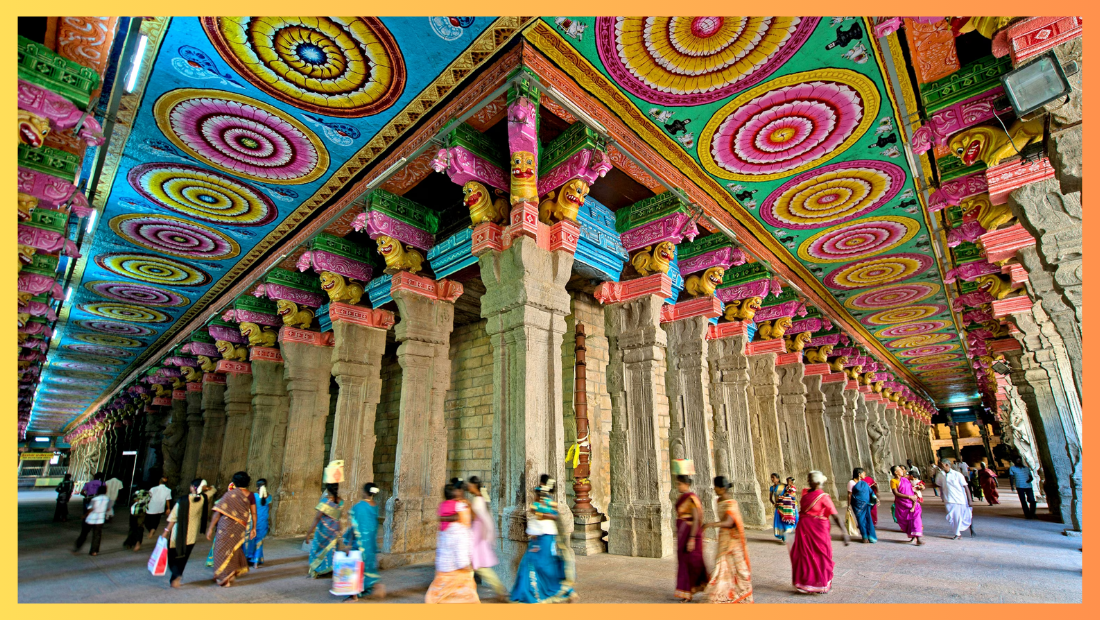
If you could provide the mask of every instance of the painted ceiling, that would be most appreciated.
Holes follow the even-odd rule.
[[[543,17],[555,34],[528,38],[686,175],[717,198],[747,229],[763,239],[787,264],[800,266],[808,281],[857,329],[880,343],[879,359],[887,357],[910,378],[916,378],[935,400],[978,397],[946,295],[922,202],[907,161],[889,80],[865,18],[697,17]]]
[[[379,136],[391,140],[415,121],[410,110],[426,108],[487,57],[515,33],[493,17],[319,18],[172,18],[165,27],[147,29],[150,49],[144,60],[150,67],[125,146],[98,192],[104,197],[92,245],[84,244],[83,275],[72,280],[73,293],[61,316],[68,319],[52,349],[29,431],[54,431],[63,428],[145,361],[142,355],[155,350],[276,243],[303,221],[320,196],[332,195],[381,151]]]

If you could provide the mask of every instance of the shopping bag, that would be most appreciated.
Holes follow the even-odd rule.
[[[346,553],[338,551],[334,553],[333,568],[333,584],[330,593],[339,596],[353,596],[362,593],[363,575],[363,564],[360,551],[356,550]]]
[[[156,546],[148,562],[148,569],[153,576],[162,576],[166,573],[168,549],[168,540],[162,536],[158,537]]]
[[[846,525],[848,533],[850,537],[860,537],[861,535],[856,517],[853,509],[849,505],[846,515]]]

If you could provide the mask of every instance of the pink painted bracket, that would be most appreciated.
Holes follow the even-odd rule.
[[[1016,285],[1028,282],[1029,276],[1026,268],[1022,265],[1015,263],[1005,264],[1001,269],[1001,273],[1009,276],[1012,284]]]
[[[212,343],[198,342],[194,342],[186,343],[182,348],[182,352],[197,356],[204,356],[212,358],[217,358],[221,355],[217,350],[216,346]]]
[[[30,293],[34,295],[50,292],[52,297],[56,300],[63,300],[64,296],[60,284],[56,282],[54,278],[50,276],[28,272],[22,272],[18,274],[18,290],[21,292]]]
[[[278,327],[283,324],[281,318],[276,315],[248,310],[242,309],[232,309],[223,314],[223,320],[230,322],[236,322],[241,323],[248,322],[263,326]]]
[[[61,233],[19,223],[17,231],[17,239],[19,244],[30,246],[47,253],[56,253],[62,250],[66,256],[79,258],[80,254],[77,250],[75,244]]]
[[[471,255],[478,256],[490,251],[501,251],[504,249],[502,237],[503,237],[504,228],[497,224],[490,222],[484,222],[475,226],[471,240]]]
[[[709,319],[721,316],[723,309],[723,304],[715,297],[710,295],[673,304],[665,304],[661,310],[661,323],[667,323],[692,317],[701,316]]]
[[[781,366],[795,364],[801,364],[803,360],[801,351],[794,351],[796,352],[784,353],[777,355],[776,364],[777,366]]]
[[[933,148],[946,146],[950,137],[956,133],[1012,111],[1011,107],[1006,107],[999,110],[995,109],[994,102],[1004,94],[1002,87],[998,86],[993,89],[934,112],[928,122],[913,133],[912,144],[914,153],[919,155]]]
[[[285,325],[279,330],[278,341],[281,343],[291,342],[305,344],[315,346],[322,346],[329,347],[334,345],[334,336],[333,332],[322,332],[305,330]]]
[[[993,301],[992,295],[986,291],[982,290],[978,290],[960,295],[953,300],[952,305],[952,309],[957,312],[962,312],[965,307],[978,307],[982,305]]]
[[[269,283],[259,284],[253,294],[255,296],[261,298],[265,297],[274,300],[285,300],[314,309],[318,308],[325,303],[325,298],[323,295],[279,284]]]
[[[826,375],[830,374],[830,366],[826,363],[818,363],[814,364],[805,364],[804,371],[805,376],[814,376],[819,375],[823,377],[823,382]],[[836,373],[842,376],[844,376],[843,373]]]
[[[1055,177],[1055,172],[1050,163],[1048,158],[1043,157],[1038,160],[1026,163],[1021,158],[984,170],[991,204],[998,205],[1007,203],[1009,194],[1013,191],[1025,185],[1042,181]]]
[[[508,106],[507,121],[507,127],[509,147],[509,152],[523,151],[534,153],[536,157],[535,167],[537,171],[538,159],[537,114],[537,108],[530,100],[521,96]]]
[[[768,293],[772,283],[771,279],[766,279],[768,278],[737,285],[725,287],[720,287],[716,289],[716,296],[722,301],[726,303],[752,297],[759,297],[763,299]]]
[[[624,248],[628,252],[668,240],[678,245],[684,239],[693,240],[699,233],[697,226],[690,216],[681,212],[676,212],[623,233],[619,235]]]
[[[431,249],[434,245],[434,236],[428,232],[405,223],[382,212],[376,210],[358,215],[353,222],[353,228],[358,231],[365,229],[372,240],[380,236],[388,236],[401,242],[426,251]]]
[[[463,293],[463,287],[460,283],[444,279],[436,281],[422,276],[418,276],[407,272],[399,272],[394,274],[391,283],[391,296],[398,291],[406,291],[440,301],[455,302]]]
[[[224,376],[216,372],[214,373],[204,373],[203,376],[202,385],[211,384],[216,384],[223,385],[227,382]]]
[[[217,362],[216,372],[224,374],[251,374],[251,364],[247,362],[224,360],[224,359]],[[157,404],[155,400],[153,404]]]
[[[1018,66],[1024,61],[1081,35],[1083,31],[1083,19],[1077,16],[1067,17],[1034,17],[1022,20],[1001,31],[994,40],[993,53],[998,58],[1010,53],[1014,64]]]
[[[797,300],[793,300],[772,306],[765,307],[756,311],[755,318],[755,322],[759,323],[783,317],[792,318],[797,315],[804,316],[807,314],[804,303]]]
[[[85,114],[67,99],[47,89],[23,80],[18,80],[18,104],[19,108],[33,113],[50,121],[52,131],[60,133],[74,128],[84,119],[78,136],[91,146],[99,146],[105,142],[101,127],[92,114]]]
[[[745,264],[747,258],[742,248],[724,247],[689,258],[681,260],[678,265],[682,276],[685,276],[718,266],[724,269]]]
[[[928,212],[934,212],[950,206],[956,206],[963,200],[987,192],[988,188],[985,171],[979,171],[972,174],[943,182],[940,187],[930,195],[928,208]]]
[[[822,375],[822,383],[843,383],[848,382],[847,375],[842,372],[828,372]]]
[[[994,301],[992,303],[994,318],[1000,318],[1019,313],[1030,312],[1033,305],[1031,300],[1026,293],[1018,296]]]
[[[604,282],[597,286],[594,295],[599,302],[605,305],[626,302],[647,295],[656,295],[663,299],[670,297],[672,293],[672,280],[667,274],[656,273],[649,276],[623,282]]]
[[[560,187],[573,178],[579,178],[590,186],[594,183],[596,179],[604,177],[613,166],[608,156],[605,152],[590,148],[580,150],[565,161],[538,179],[537,184],[537,191],[540,196],[544,196],[549,192]]]
[[[84,194],[70,181],[33,170],[19,167],[17,179],[18,191],[37,197],[42,204],[54,207],[62,205],[71,200],[71,208],[80,218],[90,214],[91,209]]]
[[[786,353],[785,342],[781,339],[755,341],[747,344],[745,353],[750,356],[769,353],[782,354]]]
[[[969,282],[973,281],[982,276],[1001,272],[1001,268],[987,261],[978,260],[960,265],[953,270],[955,278]]]
[[[463,185],[470,181],[476,181],[497,189],[508,192],[510,188],[510,179],[505,170],[461,146],[455,146],[447,149],[440,149],[430,164],[433,170],[444,173],[456,184]]]
[[[366,308],[332,301],[329,305],[329,316],[332,322],[343,322],[385,330],[395,325],[395,318],[393,312],[387,310]]]
[[[221,340],[236,344],[245,344],[248,340],[240,334],[239,330],[230,327],[218,325],[209,325],[207,328],[210,336],[216,340]]]
[[[706,339],[712,340],[740,335],[747,338],[749,323],[737,321],[709,324]]]
[[[250,348],[250,362],[265,361],[279,363],[284,362],[279,349],[270,347],[257,347],[259,346]]]
[[[789,333],[799,333],[807,331],[811,332],[824,331],[828,331],[832,329],[833,325],[827,318],[822,318],[814,317],[793,322],[791,327],[786,331]]]
[[[840,342],[841,334],[833,334],[821,335],[813,337],[807,346],[814,347],[827,346],[832,346],[836,347]],[[833,354],[835,355],[839,355],[834,347]]]
[[[980,241],[988,261],[994,263],[1015,257],[1018,250],[1034,246],[1037,241],[1018,223],[1007,228],[988,232],[980,237]]]
[[[988,345],[991,352],[996,353],[1004,353],[1010,351],[1022,350],[1022,345],[1015,339],[1010,337],[989,341]]]
[[[316,273],[328,271],[362,282],[368,282],[372,275],[372,267],[367,263],[322,250],[314,249],[301,254],[297,262],[297,267],[301,273],[312,267]]]

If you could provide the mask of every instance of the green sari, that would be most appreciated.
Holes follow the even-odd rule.
[[[330,497],[326,496],[315,508],[321,515],[313,536],[309,557],[309,577],[316,578],[327,575],[332,573],[334,555],[340,535],[340,517],[343,505],[343,500],[338,504],[333,503]]]

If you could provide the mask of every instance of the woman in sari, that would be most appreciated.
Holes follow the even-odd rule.
[[[691,480],[687,475],[676,475],[676,484],[680,495],[675,506],[677,535],[677,575],[675,597],[683,602],[690,602],[695,593],[703,591],[707,585],[707,575],[703,557],[702,526],[702,506],[698,496],[691,491]]]
[[[511,596],[512,602],[533,603],[550,603],[573,602],[578,597],[573,589],[574,575],[571,555],[564,553],[559,534],[557,505],[552,498],[555,491],[555,481],[544,473],[540,478],[540,484],[535,491],[535,501],[531,506],[528,514],[527,533],[530,537],[528,549],[520,563]]]
[[[783,525],[782,518],[779,507],[779,499],[785,490],[785,486],[782,482],[780,477],[776,472],[770,475],[771,486],[769,488],[769,501],[773,507],[773,530],[777,539],[781,544],[785,542],[785,537],[786,529]]]
[[[856,468],[853,472],[853,476],[848,488],[848,502],[856,521],[863,543],[877,543],[877,536],[871,514],[873,492],[865,480],[863,468]]]
[[[444,489],[444,501],[439,505],[440,530],[437,540],[437,551],[435,565],[435,576],[425,596],[425,604],[458,603],[480,603],[477,592],[473,571],[470,528],[472,521],[471,511],[464,499],[465,482],[455,477]]]
[[[875,497],[879,498],[879,490],[876,482],[868,471],[865,470],[863,480],[870,488]],[[878,502],[875,502],[872,506],[870,511],[872,523],[873,525],[877,526],[878,520],[878,514],[877,510],[878,506]]]
[[[978,473],[980,486],[986,499],[990,505],[994,505],[999,504],[999,493],[997,487],[997,474],[983,462],[980,466]]]
[[[307,535],[307,539],[311,540],[308,575],[311,579],[332,574],[334,555],[340,534],[340,517],[343,506],[343,502],[338,493],[338,483],[328,483],[325,489],[325,494],[317,506],[315,518]]]
[[[893,472],[898,479],[897,489],[893,490],[896,519],[901,529],[911,540],[915,540],[915,545],[922,545],[922,507],[912,482],[902,466],[896,466]]]
[[[270,503],[266,486],[266,479],[258,479],[257,488],[253,502],[253,507],[256,513],[255,525],[256,537],[247,541],[244,549],[249,566],[254,568],[262,565],[264,561],[263,550],[263,541],[268,532]]]
[[[247,561],[244,555],[243,546],[247,538],[255,537],[256,533],[255,528],[250,525],[252,511],[250,502],[251,494],[246,489],[251,480],[246,472],[240,471],[233,475],[231,484],[226,492],[214,506],[213,515],[206,536],[208,540],[216,539],[213,546],[214,574],[215,580],[220,586],[229,587],[237,577],[248,572]]]
[[[709,603],[753,603],[750,562],[748,557],[743,522],[737,501],[729,495],[731,484],[724,476],[719,476],[714,479],[714,488],[718,503],[718,516],[723,520],[703,526],[718,528],[718,546],[715,562],[715,567],[705,591]]]
[[[144,526],[145,512],[149,502],[150,498],[148,491],[138,489],[134,494],[130,508],[129,527],[128,536],[123,543],[124,547],[136,551],[140,550],[142,541],[144,536]]]
[[[847,532],[837,516],[837,511],[830,497],[819,487],[828,479],[820,471],[811,471],[809,475],[809,488],[804,490],[801,499],[801,518],[796,529],[795,540],[790,549],[793,585],[801,593],[825,594],[830,590],[834,567],[830,533],[830,519],[842,531],[844,546],[848,545],[850,540]]]
[[[478,476],[472,476],[468,482],[469,502],[473,517],[471,533],[473,567],[476,575],[496,593],[501,602],[507,602],[509,593],[493,568],[499,563],[494,549],[497,538],[493,518],[490,512],[481,481]]]
[[[379,581],[377,558],[378,508],[374,498],[380,490],[372,483],[368,483],[363,486],[363,498],[350,509],[349,516],[349,527],[344,536],[344,543],[348,548],[360,551],[363,567],[362,591],[358,595],[350,596],[351,601],[363,597],[381,599],[385,597],[385,588]]]

